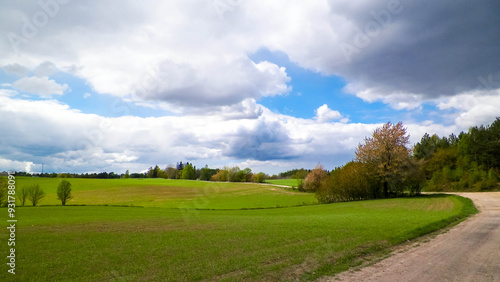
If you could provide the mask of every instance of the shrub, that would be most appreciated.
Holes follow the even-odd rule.
[[[497,186],[497,181],[491,179],[487,179],[487,180],[480,181],[480,182],[476,184],[477,190],[480,191],[490,191],[496,188]]]
[[[327,179],[321,185],[316,194],[317,199],[321,203],[342,202],[347,201],[367,199],[372,198],[376,196],[373,190],[366,172],[366,168],[364,164],[357,162],[348,162],[345,166],[335,169]]]
[[[328,172],[324,170],[322,165],[318,164],[307,176],[304,181],[302,190],[308,192],[313,192],[317,191],[320,187],[322,183],[328,176]]]

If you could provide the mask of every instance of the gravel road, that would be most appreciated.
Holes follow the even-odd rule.
[[[480,212],[446,232],[437,236],[431,240],[399,252],[373,265],[357,270],[352,270],[341,273],[334,277],[319,279],[323,281],[500,281],[500,192],[486,193],[457,193],[457,195],[471,198]]]

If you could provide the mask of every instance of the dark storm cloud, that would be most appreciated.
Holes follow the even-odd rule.
[[[326,67],[328,71],[345,77],[348,82],[356,86],[357,91],[369,89],[379,95],[398,93],[422,94],[426,98],[451,95],[484,87],[481,78],[487,79],[491,75],[500,72],[500,1],[382,1],[367,3],[367,5],[341,5],[331,0],[330,7],[333,14],[341,14],[358,28],[351,35],[346,37],[342,44],[346,61],[334,62]]]

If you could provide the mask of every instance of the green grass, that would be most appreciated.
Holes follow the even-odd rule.
[[[221,183],[185,180],[147,179],[68,179],[71,183],[73,199],[69,201],[66,205],[117,205],[151,207],[202,209],[227,209],[260,208],[295,206],[306,204],[317,204],[317,200],[313,194],[299,192],[284,188],[273,186],[248,183]],[[40,204],[45,205],[58,205],[62,204],[57,198],[57,186],[62,179],[54,178],[40,178],[18,177],[17,182],[17,192],[23,187],[38,183],[47,194]]]
[[[414,198],[393,199],[272,209],[244,210],[209,210],[84,206],[53,206],[17,208],[18,228],[16,242],[17,273],[14,280],[23,281],[31,280],[46,281],[66,280],[71,281],[96,281],[109,280],[132,281],[143,280],[166,281],[219,280],[227,281],[252,280],[306,280],[332,274],[359,263],[358,257],[374,252],[436,230],[475,212],[475,208],[470,200],[455,196],[433,195]],[[5,281],[10,277],[5,264],[0,274],[0,280]],[[7,232],[0,232],[0,242],[7,242]],[[0,209],[1,221],[5,224],[6,209]],[[5,245],[0,252],[4,258],[7,250]],[[217,197],[224,196],[222,191]]]
[[[275,179],[273,180],[266,180],[266,184],[267,183],[278,185],[288,186],[293,187],[297,187],[298,185],[298,180],[296,179]]]

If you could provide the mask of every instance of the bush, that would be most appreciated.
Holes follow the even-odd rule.
[[[373,190],[366,172],[366,168],[364,164],[357,162],[348,162],[345,166],[335,169],[327,179],[321,185],[316,194],[317,199],[321,203],[340,202],[367,199],[372,198],[376,196]]]
[[[316,192],[320,187],[324,179],[325,180],[328,176],[328,172],[323,169],[322,165],[318,164],[307,176],[304,181],[303,188],[302,190],[308,192]]]
[[[476,186],[478,191],[489,191],[494,190],[497,186],[497,181],[496,181],[492,179],[487,179],[489,180],[484,180],[476,184]]]

